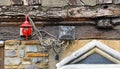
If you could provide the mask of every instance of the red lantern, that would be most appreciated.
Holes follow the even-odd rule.
[[[32,33],[32,26],[28,21],[28,15],[25,15],[26,19],[25,18],[24,24],[23,22],[20,26],[20,34],[21,36],[25,36],[27,41],[28,39],[28,38]]]

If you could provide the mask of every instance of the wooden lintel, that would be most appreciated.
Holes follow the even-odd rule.
[[[87,17],[73,17],[61,18],[57,18],[43,17],[39,17],[35,16],[37,17],[30,16],[35,24],[38,26],[42,26],[51,25],[55,26],[64,25],[71,25],[69,26],[74,25],[72,26],[76,25],[74,26],[79,25],[77,26],[82,25],[97,25],[98,27],[107,28],[108,26],[108,25],[111,25],[108,27],[112,28],[111,27],[113,28],[113,24],[114,26],[119,24],[119,19],[118,19],[119,17],[106,17],[102,18],[102,17],[99,18],[95,17],[97,18]],[[18,26],[22,23],[20,22],[24,22],[25,21],[25,17],[23,15],[21,16],[2,16],[4,17],[0,16],[0,26],[12,26],[15,25],[13,26]],[[106,24],[107,26],[104,25],[105,24],[103,21],[103,23],[102,27],[101,24],[102,24],[101,22],[99,26],[98,22],[99,23],[98,21],[100,20],[104,20],[105,21],[108,20],[110,21],[106,23],[109,23],[109,24]],[[117,18],[118,20],[117,19],[118,22],[115,22],[114,18],[115,20]]]
[[[80,18],[76,17],[77,18],[73,17],[61,18],[56,18],[42,17],[30,17],[34,20],[33,21],[37,22],[41,21],[46,22],[55,22],[68,21],[87,21],[91,19],[87,17],[78,17]],[[26,19],[23,17],[21,17],[17,16],[19,17],[13,16],[15,17],[12,16],[10,17],[0,17],[0,22],[22,22]]]

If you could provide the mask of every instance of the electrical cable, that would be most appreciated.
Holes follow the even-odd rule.
[[[30,22],[32,25],[36,35],[37,35],[38,38],[41,44],[43,42],[42,35],[38,29],[36,27],[33,21],[30,17],[29,15],[28,18],[30,21]],[[42,57],[42,60],[45,61],[45,57]],[[45,53],[44,49],[43,51],[42,49],[42,53]],[[47,48],[45,47],[45,45],[43,49]],[[41,46],[43,46],[42,44]]]
[[[83,0],[80,0],[80,1],[84,6],[85,4]]]
[[[33,29],[39,40],[41,44],[41,46],[45,47],[43,48],[49,47],[49,45],[50,45],[54,52],[55,52],[56,56],[55,55],[55,60],[59,60],[59,54],[62,50],[61,44],[62,46],[64,43],[64,41],[60,42],[60,40],[55,37],[55,36],[44,30],[38,30],[36,27],[34,22],[33,21],[30,17],[29,15],[28,18],[29,19],[31,24],[33,27]],[[49,44],[46,44],[43,40],[41,32],[44,32],[54,38],[54,40],[50,40],[51,43]],[[59,52],[57,49],[55,48],[59,48]],[[44,51],[43,50],[43,52],[44,52]]]
[[[50,36],[56,39],[57,39],[55,36],[44,30],[39,30],[40,32],[44,32]]]
[[[86,5],[85,4],[83,0],[79,0],[82,6]],[[68,0],[64,0],[66,1],[68,5],[72,5]]]
[[[28,18],[29,19],[32,26],[33,26],[33,31],[34,29],[35,33],[37,36],[40,42],[42,42],[42,35],[36,27],[33,21],[30,17],[29,15]]]

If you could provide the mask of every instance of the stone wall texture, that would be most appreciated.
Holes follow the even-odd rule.
[[[4,55],[5,53],[4,60],[5,58],[4,63],[4,69],[48,69],[48,56],[49,56],[46,50],[45,52],[44,49],[41,47],[39,42],[34,40],[35,41],[26,41],[12,40],[8,40],[6,41],[5,42],[5,48],[4,53],[5,51]]]

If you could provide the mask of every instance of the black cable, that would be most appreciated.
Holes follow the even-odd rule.
[[[68,0],[64,0],[66,1],[68,5],[71,5],[69,1]],[[85,5],[84,1],[80,0],[79,1],[84,5]]]
[[[85,5],[84,1],[81,0],[79,1]]]

